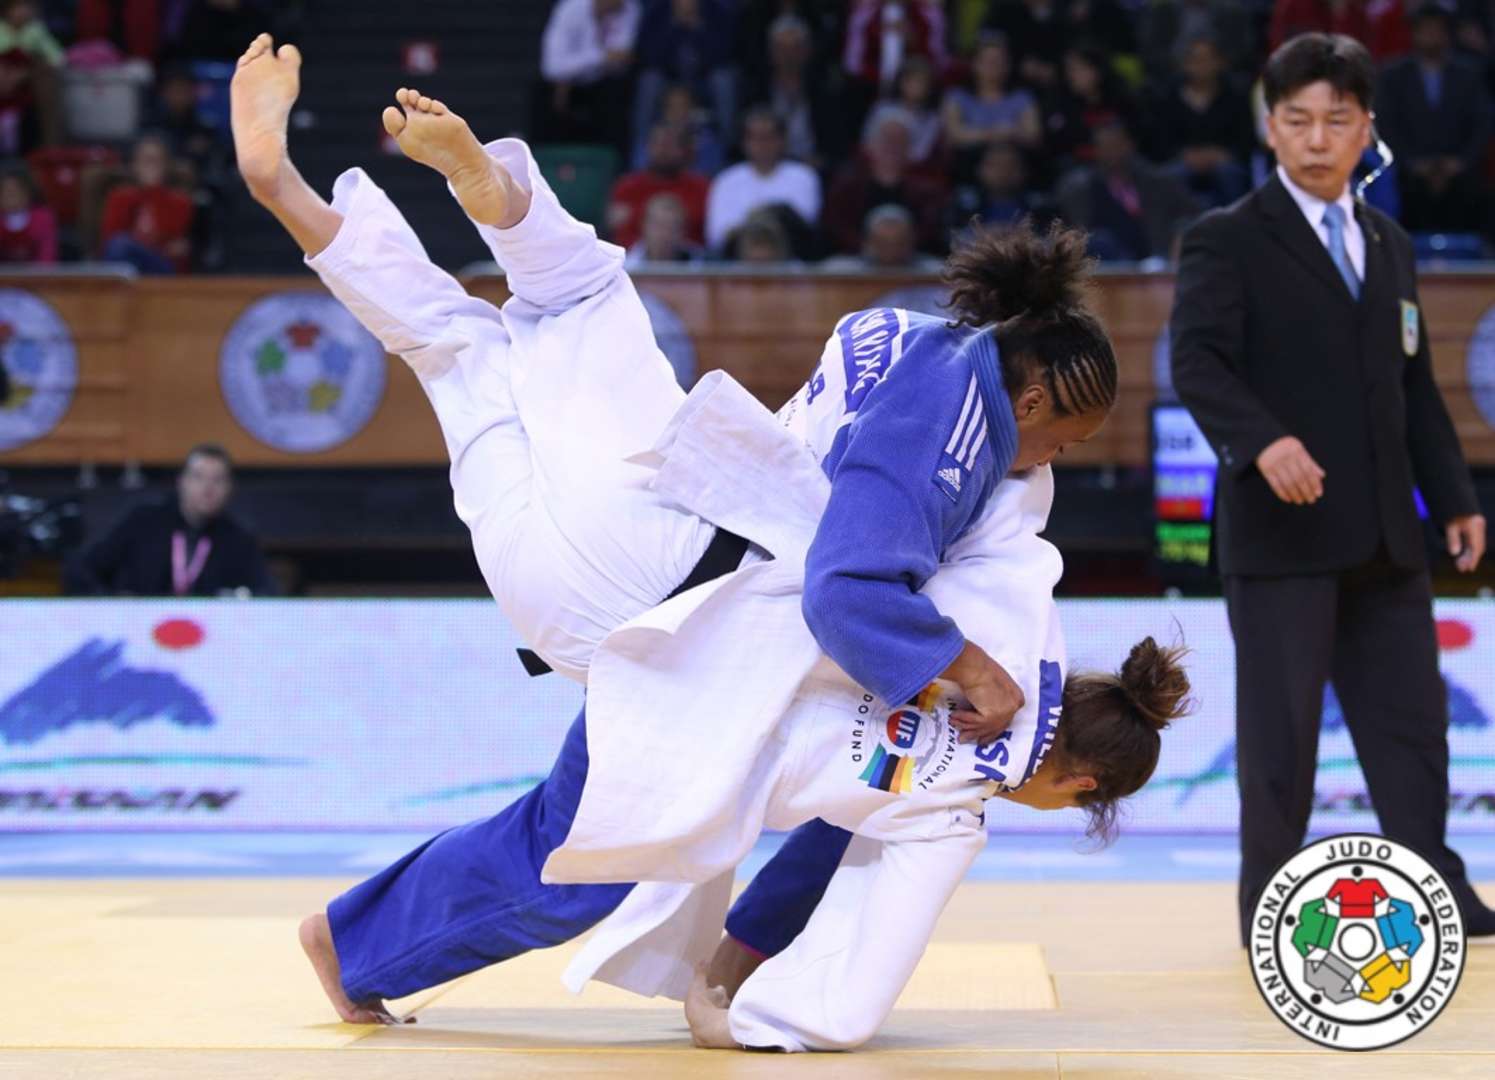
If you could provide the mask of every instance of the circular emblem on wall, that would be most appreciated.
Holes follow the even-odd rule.
[[[316,453],[343,443],[364,428],[382,401],[386,380],[385,351],[378,341],[336,300],[320,293],[295,291],[272,294],[251,304],[229,329],[220,351],[220,386],[229,409],[238,423],[257,439],[277,449],[294,453]]]
[[[697,374],[697,356],[688,329],[673,308],[661,298],[650,291],[639,289],[638,294],[649,318],[656,343],[670,364],[680,385],[688,390],[694,384]]]
[[[1477,408],[1487,424],[1495,428],[1495,307],[1490,307],[1477,323],[1467,349],[1467,375],[1471,393]]]
[[[0,403],[0,451],[12,449],[40,438],[51,432],[69,409],[77,383],[78,375],[76,346],[66,323],[49,303],[29,291],[4,287],[0,292],[0,362],[5,368],[10,391]]]
[[[1373,1050],[1399,1043],[1427,1027],[1450,1003],[1464,969],[1467,947],[1460,909],[1443,876],[1410,847],[1371,834],[1344,834],[1310,844],[1288,859],[1270,878],[1254,910],[1248,946],[1254,981],[1271,1011],[1306,1040],[1341,1050]]]

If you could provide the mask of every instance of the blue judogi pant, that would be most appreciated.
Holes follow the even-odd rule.
[[[327,908],[345,991],[353,1002],[401,997],[536,948],[555,946],[580,935],[611,913],[631,890],[632,884],[544,885],[539,876],[547,857],[566,839],[578,806],[588,769],[584,708],[568,731],[556,763],[546,780],[495,816],[443,832],[376,875],[333,900]],[[794,832],[735,905],[728,919],[728,932],[751,949],[769,956],[785,948],[806,924],[848,846],[851,834],[815,821]]]

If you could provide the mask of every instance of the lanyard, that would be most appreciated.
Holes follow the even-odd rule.
[[[172,573],[174,594],[178,596],[186,596],[204,568],[211,549],[211,541],[206,537],[201,537],[194,546],[192,557],[189,562],[186,552],[186,535],[179,530],[172,533]]]

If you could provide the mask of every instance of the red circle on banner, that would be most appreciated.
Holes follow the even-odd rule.
[[[195,647],[201,643],[205,635],[201,626],[193,621],[185,619],[169,619],[158,624],[153,631],[153,639],[161,646],[168,649],[179,650]]]
[[[1437,637],[1440,650],[1450,651],[1464,648],[1471,644],[1474,638],[1473,629],[1466,623],[1460,620],[1446,619],[1437,621]]]

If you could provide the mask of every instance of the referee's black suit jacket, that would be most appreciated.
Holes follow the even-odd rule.
[[[1326,573],[1367,563],[1383,542],[1390,561],[1411,571],[1425,568],[1424,542],[1412,490],[1419,487],[1436,522],[1479,511],[1452,421],[1433,381],[1426,326],[1418,300],[1412,242],[1397,223],[1376,209],[1357,203],[1356,215],[1366,241],[1365,275],[1358,301],[1342,281],[1322,240],[1276,175],[1230,208],[1208,213],[1185,235],[1170,334],[1174,386],[1220,457],[1215,538],[1219,568],[1224,575],[1279,576]],[[1254,463],[1259,452],[1284,434],[1296,436],[1325,471],[1323,498],[1308,507],[1280,502]]]

